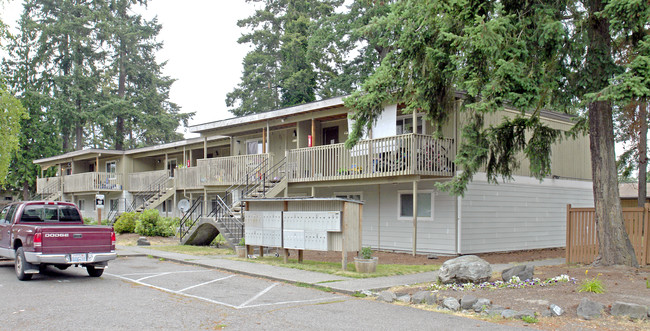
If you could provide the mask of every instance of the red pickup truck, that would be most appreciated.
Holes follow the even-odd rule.
[[[32,201],[28,202],[18,202],[5,207],[0,214],[0,257],[15,259],[15,271],[19,280],[30,280],[32,275],[41,271],[49,264],[63,270],[72,265],[85,267],[91,277],[100,277],[109,261],[117,257],[115,250],[115,234],[112,228],[107,226],[93,226],[85,225],[77,207],[73,203],[45,201]]]

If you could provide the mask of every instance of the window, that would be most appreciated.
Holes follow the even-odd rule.
[[[337,192],[334,194],[336,198],[340,198],[347,199],[363,201],[362,197],[363,197],[362,193],[360,192]]]
[[[433,194],[429,191],[419,191],[417,195],[418,209],[418,219],[431,220],[433,219]],[[398,218],[404,220],[413,218],[413,195],[411,191],[400,191],[398,194]]]
[[[246,143],[246,154],[248,155],[261,154],[263,150],[263,145],[261,140],[256,139],[254,140],[248,140]]]
[[[405,115],[397,118],[396,127],[396,134],[399,135],[404,134],[413,133],[413,115]],[[423,119],[422,115],[418,114],[417,117],[417,134],[426,134],[423,125]]]
[[[81,209],[81,211],[85,210],[85,200],[78,200],[77,205],[80,211]]]
[[[5,221],[7,217],[8,212],[10,207],[6,206],[0,213],[0,223],[5,223]]]
[[[109,202],[109,206],[111,211],[113,210],[117,210],[118,208],[118,199],[110,199]]]
[[[109,175],[110,180],[111,179],[115,179],[116,177],[117,168],[116,167],[116,161],[109,161],[107,162],[106,163],[106,171]]]

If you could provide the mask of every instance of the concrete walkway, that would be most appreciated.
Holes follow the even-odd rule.
[[[199,256],[161,251],[145,246],[117,246],[117,252],[119,256],[150,256],[183,263],[193,264],[209,268],[214,268],[227,271],[291,283],[303,283],[327,287],[338,292],[350,294],[363,291],[377,291],[396,286],[409,285],[436,281],[438,272],[436,271],[405,275],[369,278],[352,278],[322,273],[268,265],[257,263],[232,260],[227,258],[233,256]],[[560,265],[566,263],[564,258],[526,262],[535,266]],[[493,271],[499,272],[507,268],[520,263],[511,264],[491,264]]]

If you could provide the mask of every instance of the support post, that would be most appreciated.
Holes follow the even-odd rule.
[[[414,179],[413,184],[413,231],[412,242],[413,240],[412,255],[416,257],[417,239],[417,227],[418,205],[418,181]]]

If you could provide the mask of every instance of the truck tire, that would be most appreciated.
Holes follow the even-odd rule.
[[[22,247],[20,247],[16,250],[15,265],[15,269],[17,278],[22,281],[30,280],[31,279],[33,275],[31,274],[26,274],[25,272],[26,262],[24,254],[24,251]]]
[[[86,268],[88,273],[90,277],[99,277],[103,274],[104,270],[104,269],[95,268],[94,266],[88,265]]]

